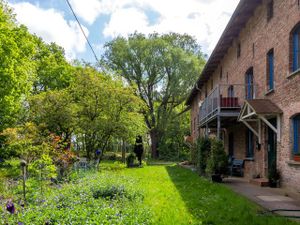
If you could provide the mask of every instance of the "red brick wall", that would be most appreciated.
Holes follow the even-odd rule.
[[[227,84],[243,84],[245,80],[245,74],[249,67],[253,67],[254,73],[254,81],[257,86],[256,98],[269,98],[281,108],[284,112],[282,116],[281,129],[281,139],[277,147],[277,151],[278,167],[282,175],[282,184],[286,186],[292,186],[300,189],[300,166],[289,164],[292,158],[291,125],[290,118],[297,113],[300,113],[300,72],[290,77],[290,33],[296,24],[300,23],[300,6],[298,6],[298,0],[274,0],[274,16],[268,23],[267,16],[266,0],[264,0],[262,5],[257,8],[254,14],[230,48],[212,77],[215,87],[218,83]],[[264,136],[261,150],[255,153],[255,161],[246,163],[246,176],[250,178],[253,174],[262,174],[265,178],[267,175],[267,166],[266,162],[267,157],[266,142]],[[267,94],[266,61],[266,53],[273,48],[274,50],[274,59],[275,64],[274,73],[275,91],[271,93]],[[245,132],[235,132],[241,136],[239,141],[236,144],[240,150],[239,157],[243,157],[245,150],[244,138],[243,136]],[[192,119],[198,115],[200,95],[198,95],[192,106],[191,115]],[[236,46],[239,41],[241,44],[241,55],[238,59],[236,56]],[[228,134],[230,129],[240,129],[244,125],[240,125],[230,128],[226,133]],[[191,131],[194,139],[198,136],[198,131]],[[223,72],[222,80],[220,78],[220,71],[221,65]],[[203,90],[201,94],[201,99],[204,99],[205,92]],[[208,87],[209,93],[211,81],[208,81]],[[263,134],[267,133],[264,128]],[[253,44],[254,46],[254,55],[253,52]]]

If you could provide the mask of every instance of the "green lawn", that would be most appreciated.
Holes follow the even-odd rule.
[[[267,225],[288,224],[298,224],[284,218],[268,215],[270,216],[261,215],[262,209],[222,185],[214,184],[202,178],[190,171],[173,165],[147,166],[142,168],[127,169],[117,166],[102,165],[100,173],[87,173],[85,177],[63,186],[58,190],[53,190],[48,194],[44,203],[33,203],[26,209],[20,210],[17,216],[6,216],[6,222],[22,222],[26,224],[62,224],[137,224],[173,225],[188,224],[224,225],[255,224]]]

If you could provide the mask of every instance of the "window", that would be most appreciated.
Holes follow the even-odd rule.
[[[232,85],[231,84],[228,88],[228,96],[229,98],[233,98],[234,96],[234,86]]]
[[[299,154],[300,152],[300,115],[295,116],[292,120],[293,122],[293,153],[295,154]]]
[[[253,141],[254,136],[252,131],[248,129],[246,132],[246,158],[253,158],[254,156],[254,139]]]
[[[291,46],[292,46],[291,50],[292,60],[291,58],[292,64],[292,72],[294,72],[300,69],[300,24],[293,29],[293,30],[291,34]]]
[[[246,91],[245,95],[246,99],[253,99],[254,97],[254,82],[253,69],[252,67],[246,72],[245,81],[245,93]]]
[[[267,54],[267,86],[268,90],[273,90],[274,88],[274,51],[272,48]]]
[[[241,55],[241,45],[239,42],[237,45],[237,57],[238,59]]]
[[[271,20],[273,16],[274,4],[273,0],[269,0],[267,4],[267,21]]]
[[[213,90],[214,83],[212,78],[211,83],[211,90]]]

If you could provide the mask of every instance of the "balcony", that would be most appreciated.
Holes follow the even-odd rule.
[[[224,126],[226,122],[231,123],[236,120],[239,114],[241,107],[246,99],[255,99],[255,89],[256,89],[254,85],[236,84],[230,84],[232,85],[224,84],[220,84],[216,87],[212,91],[202,103],[200,107],[199,114],[199,123],[200,127],[204,127],[210,124],[209,128],[210,127],[217,127],[217,118],[226,118],[222,120],[222,125]]]

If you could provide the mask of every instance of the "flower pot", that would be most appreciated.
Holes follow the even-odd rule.
[[[300,155],[294,155],[294,161],[296,161],[300,162]]]

